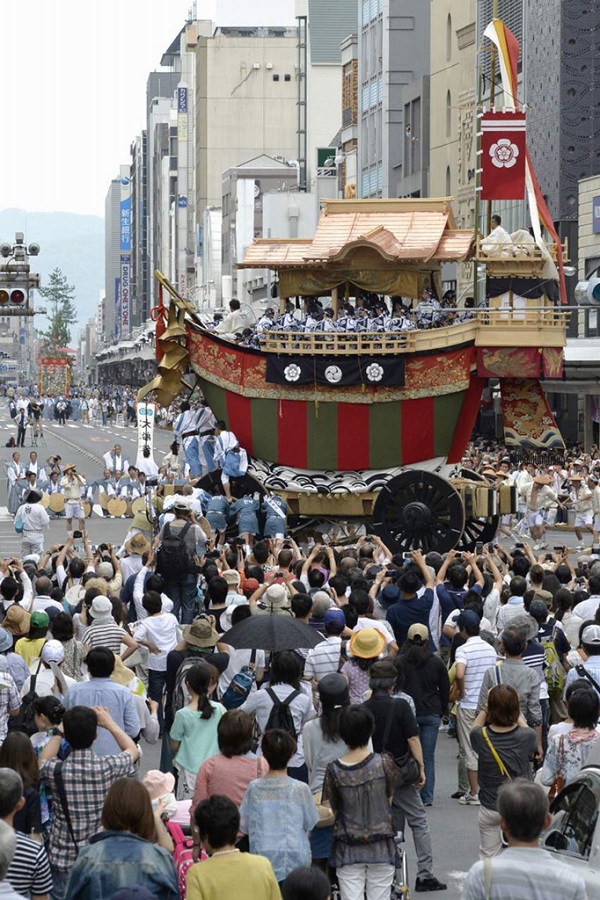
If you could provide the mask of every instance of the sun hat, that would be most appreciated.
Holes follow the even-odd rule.
[[[583,631],[581,637],[581,643],[589,645],[600,645],[600,625],[593,624],[586,627]]]
[[[48,663],[53,662],[59,664],[63,662],[65,657],[65,651],[63,645],[59,640],[47,640],[42,649],[41,656],[44,661]]]
[[[189,514],[191,511],[189,505],[183,500],[177,500],[171,507],[172,511],[176,512]]]
[[[9,631],[2,627],[0,627],[0,653],[4,653],[11,649],[13,645],[13,636]]]
[[[345,627],[346,623],[345,618],[344,611],[336,607],[335,608],[331,608],[326,611],[323,618],[324,625],[327,630],[337,634],[341,633]]]
[[[31,621],[31,615],[15,603],[7,610],[5,618],[2,623],[2,627],[15,636],[20,637],[25,635],[29,632]]]
[[[203,648],[214,647],[220,637],[210,621],[206,618],[199,618],[190,624],[185,626],[183,630],[183,638],[188,645]]]
[[[125,542],[124,547],[126,552],[131,555],[135,554],[142,555],[145,553],[150,551],[151,547],[150,541],[142,534],[136,532],[129,540]]]
[[[101,561],[96,567],[96,575],[101,578],[110,579],[114,578],[114,569],[112,563],[105,561]]]
[[[533,482],[540,485],[548,485],[552,483],[551,476],[543,474],[544,475],[538,475],[533,478]]]
[[[142,783],[148,791],[151,800],[155,800],[167,794],[173,793],[175,782],[174,776],[170,773],[164,773],[158,770],[149,770],[142,779]]]
[[[112,619],[112,602],[106,597],[101,595],[94,598],[90,609],[90,613],[93,619],[96,624],[104,624],[109,623]]]
[[[369,659],[378,657],[383,651],[386,645],[386,640],[382,633],[374,628],[367,627],[354,632],[350,640],[350,650],[353,656],[360,658]]]
[[[31,615],[30,626],[32,628],[39,628],[48,627],[50,621],[49,617],[47,613],[43,611],[36,611]]]
[[[25,499],[25,503],[30,504],[34,504],[42,500],[42,492],[36,489],[31,489],[28,493]]]
[[[323,618],[326,612],[333,606],[333,602],[330,596],[324,591],[316,591],[312,598],[313,602],[311,613],[312,616],[319,619]]]
[[[427,644],[429,639],[429,631],[427,626],[421,623],[414,623],[409,627],[407,637],[408,641]]]
[[[568,480],[572,482],[577,481],[577,482],[581,482],[583,480],[581,476],[574,474],[575,475],[571,475]]]
[[[271,584],[267,589],[263,597],[264,601],[271,606],[277,606],[281,607],[288,604],[288,594],[284,584]]]
[[[318,690],[321,701],[326,706],[335,708],[345,705],[349,703],[349,685],[347,679],[339,673],[329,673],[322,677],[318,684]]]
[[[63,472],[65,473],[70,470],[76,468],[76,464],[74,464],[68,463],[70,464],[66,464],[63,468]]]
[[[73,585],[66,591],[65,598],[68,604],[71,608],[75,608],[84,598],[86,589],[81,583]]]
[[[239,587],[241,581],[241,577],[239,571],[231,569],[229,569],[222,572],[222,577],[227,583],[229,587]]]

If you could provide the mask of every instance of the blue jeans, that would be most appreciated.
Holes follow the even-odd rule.
[[[422,749],[425,769],[426,782],[421,792],[421,798],[424,804],[429,804],[433,803],[435,783],[435,751],[441,720],[440,715],[416,715]]]
[[[163,730],[163,694],[166,681],[166,671],[160,671],[148,669],[148,695],[149,699],[154,700],[158,702],[158,720],[161,734]]]
[[[189,624],[193,621],[196,611],[197,589],[197,574],[187,574],[182,576],[176,581],[165,580],[165,592],[173,603],[173,614],[180,620],[182,624]]]
[[[67,888],[69,877],[69,871],[60,871],[51,866],[51,870],[53,883],[50,895],[53,900],[63,900],[66,896]]]

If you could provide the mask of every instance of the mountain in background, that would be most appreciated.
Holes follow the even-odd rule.
[[[30,258],[31,270],[40,274],[42,287],[46,285],[49,273],[56,267],[60,268],[70,284],[74,284],[76,289],[75,301],[78,313],[78,321],[72,328],[72,345],[76,341],[78,329],[91,317],[95,315],[100,292],[104,290],[104,219],[96,216],[89,216],[60,212],[29,212],[18,209],[0,210],[0,241],[14,242],[15,231],[23,231],[27,245],[33,242],[39,243],[41,248],[39,256]],[[47,328],[47,319],[36,316],[36,326],[42,329]],[[39,298],[35,305],[41,305],[43,299]]]

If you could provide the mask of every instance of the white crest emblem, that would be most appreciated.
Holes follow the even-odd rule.
[[[509,138],[501,138],[489,148],[489,154],[493,165],[498,168],[511,168],[516,164],[519,153],[519,149],[516,144],[512,143]]]
[[[378,382],[382,380],[384,374],[384,370],[381,365],[376,363],[372,363],[367,367],[366,372],[367,377],[369,381],[374,382]]]
[[[287,381],[296,381],[300,378],[301,370],[299,366],[295,364],[289,364],[284,370],[284,375]]]
[[[343,373],[340,367],[332,365],[333,366],[328,366],[325,370],[325,376],[328,382],[333,383],[338,383],[342,378]]]

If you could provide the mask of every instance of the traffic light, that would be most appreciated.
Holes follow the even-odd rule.
[[[11,309],[23,309],[27,307],[28,295],[27,290],[20,287],[13,288],[8,287],[0,289],[0,308],[5,314]]]

